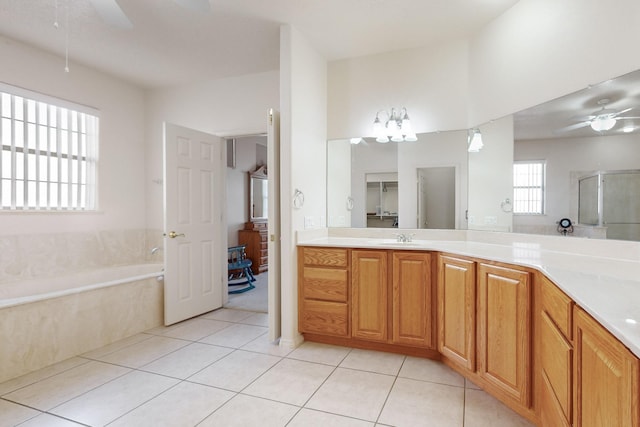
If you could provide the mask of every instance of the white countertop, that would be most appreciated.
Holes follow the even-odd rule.
[[[542,272],[579,305],[596,319],[640,358],[640,258],[637,254],[640,244],[632,242],[598,241],[587,239],[555,237],[542,237],[504,233],[474,232],[459,230],[430,232],[426,230],[400,230],[401,233],[416,233],[411,243],[398,243],[393,235],[399,230],[373,231],[368,232],[364,229],[325,229],[299,232],[297,245],[381,249],[422,250],[444,252],[534,268]]]

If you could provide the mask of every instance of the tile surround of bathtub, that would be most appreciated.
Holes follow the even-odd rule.
[[[161,263],[165,253],[161,250],[151,255],[151,249],[155,247],[162,248],[163,243],[162,230],[104,230],[93,232],[37,234],[27,235],[0,235],[0,283],[16,281],[46,276],[58,276],[80,271],[117,265],[136,264],[153,262]]]
[[[152,278],[142,281],[109,287],[48,300],[0,309],[0,342],[11,344],[0,347],[0,382],[7,380],[57,362],[95,349],[160,325],[163,321],[163,284]]]

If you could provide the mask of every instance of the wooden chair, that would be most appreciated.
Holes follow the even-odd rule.
[[[245,254],[246,245],[239,245],[228,248],[228,285],[232,286],[249,285],[242,288],[229,291],[229,294],[235,294],[245,292],[255,288],[252,282],[256,280],[251,270],[252,262],[250,259],[246,258],[246,252]]]

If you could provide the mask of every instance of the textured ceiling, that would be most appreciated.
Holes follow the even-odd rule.
[[[106,25],[89,0],[0,0],[0,34],[64,56],[67,32],[69,37],[69,56],[71,63],[81,63],[117,76],[145,87],[157,87],[183,84],[190,81],[226,77],[275,70],[279,68],[279,25],[288,22],[306,36],[313,46],[329,60],[368,55],[395,50],[425,46],[444,41],[467,37],[510,8],[518,0],[210,0],[211,12],[195,12],[173,0],[118,0],[120,6],[133,25],[132,30]],[[56,15],[60,27],[54,29]]]

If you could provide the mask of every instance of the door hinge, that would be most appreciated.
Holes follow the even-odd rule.
[[[270,109],[269,112],[269,124],[272,125],[273,125],[273,109]]]

